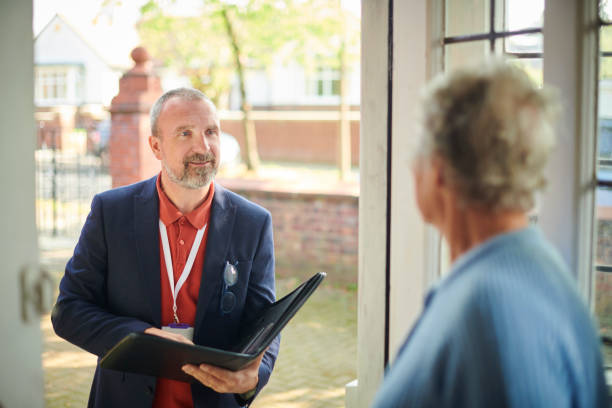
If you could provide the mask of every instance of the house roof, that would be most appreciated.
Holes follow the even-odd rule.
[[[98,41],[90,41],[73,25],[68,21],[66,17],[58,13],[54,16],[34,38],[34,43],[49,30],[53,29],[56,24],[59,24],[66,28],[109,67],[123,71],[129,69],[132,64],[129,54],[134,45],[124,43],[120,44],[111,40],[105,41],[104,33],[113,27],[100,27],[97,29],[92,25],[93,29],[92,32],[97,32]],[[100,46],[94,46],[97,42]]]

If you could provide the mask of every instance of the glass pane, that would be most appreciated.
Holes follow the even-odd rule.
[[[600,47],[602,52],[612,52],[612,26],[603,26],[600,30]]]
[[[504,48],[505,52],[510,53],[541,53],[543,50],[543,34],[529,34],[527,35],[520,35],[508,37],[504,38]]]
[[[596,271],[595,276],[595,313],[600,326],[600,334],[605,337],[612,339],[612,272],[605,271],[601,270],[603,266],[612,266],[612,190],[605,188],[598,188],[596,201],[597,235],[596,264],[600,270]],[[606,364],[612,364],[612,347],[608,345],[604,345],[604,352]]]
[[[484,61],[489,52],[489,41],[476,41],[474,42],[467,42],[447,45],[444,50],[445,54],[445,70],[448,71],[461,67],[468,66],[473,66],[479,62]]]
[[[595,307],[595,311],[600,327],[600,334],[605,341],[603,344],[603,350],[605,365],[608,366],[612,365],[612,345],[610,345],[610,340],[612,340],[612,272],[596,272],[596,278]]]
[[[318,80],[317,83],[317,95],[319,96],[323,96],[324,94],[324,84],[322,80]]]
[[[601,57],[600,60],[599,75],[600,83],[600,87],[611,81],[612,81],[612,57]],[[601,97],[601,90],[600,88],[600,99]],[[600,113],[601,116],[601,110]]]
[[[526,71],[529,76],[540,88],[543,84],[543,62],[542,58],[512,58],[510,55],[508,58],[510,62],[519,66]]]
[[[489,20],[489,14],[490,0],[445,0],[445,37],[472,34],[480,34],[490,31]]]
[[[612,58],[600,58],[600,77],[598,89],[599,94],[598,105],[598,144],[597,148],[598,156],[598,178],[612,181]]]
[[[331,82],[331,94],[334,95],[340,95],[340,80],[338,79],[333,79]]]
[[[608,0],[601,0],[599,1],[600,13],[600,17],[605,21],[611,21],[612,19],[612,1]]]
[[[598,178],[603,180],[612,181],[612,120],[609,118],[604,118],[600,117],[599,122],[598,156]]]
[[[543,27],[544,0],[506,0],[506,30],[511,31],[537,27]]]

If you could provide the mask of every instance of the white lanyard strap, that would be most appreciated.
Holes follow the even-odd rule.
[[[187,261],[183,270],[175,287],[174,280],[174,276],[171,255],[166,227],[160,218],[159,223],[160,234],[162,241],[162,246],[164,254],[164,259],[170,285],[171,292],[173,299],[173,311],[175,322],[179,323],[176,300],[181,288],[189,276],[191,272],[192,267],[203,237],[206,225],[198,230],[189,254]]]

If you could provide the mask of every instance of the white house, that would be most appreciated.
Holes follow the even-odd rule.
[[[274,64],[266,70],[259,70],[247,69],[246,74],[246,86],[247,98],[250,104],[255,107],[299,107],[306,109],[322,106],[337,106],[340,102],[340,71],[332,69],[321,69],[310,73],[297,63],[289,64]],[[360,105],[360,76],[359,61],[349,66],[347,77],[348,95],[348,105]],[[240,96],[237,77],[232,87],[229,104],[229,108],[233,110],[240,110]]]
[[[34,76],[36,115],[38,126],[38,147],[52,146],[81,153],[94,150],[108,137],[109,106],[112,99],[118,92],[119,77],[129,68],[129,44],[118,44],[107,40],[105,44],[96,42],[97,47],[92,46],[63,16],[56,14],[34,39]],[[115,51],[102,54],[101,50],[109,48]],[[101,27],[101,30],[109,30],[113,27]]]
[[[123,71],[127,69],[126,65],[120,66],[108,61],[92,46],[60,15],[56,15],[34,39],[35,70],[35,102],[37,107],[68,105],[96,109],[109,106],[111,99],[118,93],[118,81]]]

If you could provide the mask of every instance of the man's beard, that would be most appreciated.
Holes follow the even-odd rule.
[[[162,163],[171,181],[175,182],[183,187],[190,189],[198,189],[207,185],[213,180],[217,170],[217,162],[216,157],[211,153],[209,152],[205,154],[193,154],[192,156],[186,157],[183,161],[184,166],[182,170],[181,174],[176,174],[164,160]],[[203,163],[208,161],[212,166],[192,167],[188,163]]]

